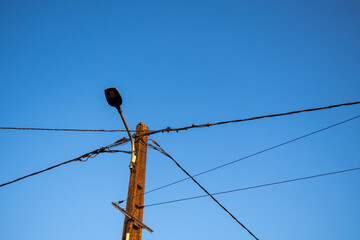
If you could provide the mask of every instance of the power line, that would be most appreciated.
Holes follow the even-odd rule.
[[[11,184],[29,177],[45,172],[63,165],[73,162],[77,161],[86,162],[89,158],[93,158],[97,156],[98,154],[103,153],[122,152],[129,153],[128,151],[116,150],[110,150],[110,148],[124,144],[130,140],[126,138],[123,138],[105,147],[102,147],[88,153],[84,154],[79,157],[66,161],[56,165],[50,167],[30,174],[16,179],[2,184],[0,184],[0,187],[7,186],[5,185]]]
[[[353,171],[360,170],[360,166],[359,168],[355,168],[326,173],[315,175],[304,177],[287,180],[275,182],[264,184],[258,185],[242,188],[225,191],[221,192],[214,193],[211,195],[218,195],[230,193],[247,190],[258,188],[288,183],[298,181],[327,176],[336,174],[349,172]],[[184,201],[196,199],[201,198],[208,197],[208,195],[198,195],[200,196],[196,196],[185,198],[173,200],[162,202],[145,205],[142,207],[148,207],[167,204]]]
[[[157,146],[152,145],[150,144],[149,146],[163,154],[171,159],[183,172],[191,178],[193,182],[194,182],[210,197],[226,212],[240,225],[251,235],[256,239],[258,240],[258,238],[246,227],[228,210],[211,194],[198,182],[182,167],[181,166],[176,160],[161,148],[159,144],[157,144],[154,140],[154,142]]]
[[[287,141],[268,148],[262,150],[233,161],[214,167],[194,175],[192,177],[196,177],[216,170],[224,167],[238,162],[255,156],[269,151],[280,147],[299,140],[321,132],[340,125],[345,123],[356,119],[360,117],[360,115],[356,115],[358,116],[353,117],[326,127],[309,133],[293,139]],[[187,177],[182,179],[181,179],[164,185],[153,189],[146,192],[143,194],[146,194],[157,191],[170,186],[180,183],[189,179],[191,178]],[[156,144],[155,140],[149,139],[151,140]],[[121,201],[127,201],[127,199],[125,199]]]
[[[0,127],[0,130],[25,130],[44,131],[58,131],[77,132],[126,132],[126,130],[113,130],[95,129],[63,129],[55,128],[57,129],[47,128],[29,128],[11,127]],[[130,130],[131,132],[135,132],[135,130]]]
[[[255,120],[265,118],[275,117],[295,114],[299,113],[315,111],[328,109],[340,107],[360,104],[360,102],[350,102],[346,103],[316,108],[307,109],[299,110],[283,113],[273,114],[254,117],[242,119],[235,120],[225,121],[214,123],[210,123],[197,125],[193,124],[189,126],[178,128],[174,128],[168,127],[163,129],[157,130],[149,130],[149,134],[148,132],[147,135],[151,135],[159,133],[163,133],[167,132],[167,133],[176,131],[177,132],[194,128],[200,128],[213,126],[226,124],[231,123],[241,122]],[[52,128],[31,128],[9,127],[0,127],[0,130],[23,130],[46,131],[56,131],[79,132],[126,132],[126,130],[122,130],[110,129],[109,130],[103,129],[74,129]],[[135,132],[135,130],[130,130],[130,132]]]
[[[292,111],[290,112],[273,114],[260,116],[242,119],[236,120],[226,121],[214,123],[210,123],[197,125],[193,124],[190,126],[183,127],[179,128],[174,128],[168,127],[164,129],[149,132],[147,135],[151,135],[154,134],[167,132],[167,133],[176,131],[177,132],[194,128],[200,128],[213,126],[226,124],[233,123],[242,122],[260,119],[265,118],[269,118],[282,116],[296,114],[306,112],[318,111],[321,110],[334,108],[353,105],[360,104],[360,102],[348,102],[350,103],[346,103],[340,104],[327,106],[323,107],[315,108],[300,110]]]

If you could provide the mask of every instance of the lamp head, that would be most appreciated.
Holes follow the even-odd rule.
[[[118,109],[122,103],[122,98],[120,94],[117,90],[116,88],[107,88],[109,89],[105,89],[105,93],[106,99],[109,105]]]

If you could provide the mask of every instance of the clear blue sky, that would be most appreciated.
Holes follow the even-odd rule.
[[[229,120],[354,101],[359,101],[360,83],[360,4],[356,1],[149,1],[18,1],[2,0],[0,4],[0,125],[18,127],[124,129],[116,111],[107,105],[103,92],[105,88],[116,87],[124,97],[123,110],[131,130],[141,121],[154,129]],[[111,206],[110,202],[125,198],[127,193],[130,157],[121,153],[101,155],[84,163],[73,163],[0,189],[0,239],[9,240],[32,239],[40,240],[75,239],[121,239],[123,215]],[[357,239],[360,233],[360,172],[351,172],[322,178],[217,196],[225,206],[262,240],[343,239]],[[154,139],[192,174],[245,156],[359,114],[359,105],[342,108],[175,133],[154,135]],[[360,119],[359,119],[199,177],[198,181],[211,192],[216,192],[359,166]],[[0,184],[73,158],[126,136],[122,133],[37,132],[1,130]],[[253,239],[250,235],[208,198],[148,208],[144,209],[144,223],[155,230],[153,234],[144,231],[143,239],[155,240],[212,239]],[[185,176],[169,159],[149,149],[146,185],[147,191]],[[146,195],[146,204],[203,194],[193,182],[189,181]],[[121,149],[130,150],[129,143]]]

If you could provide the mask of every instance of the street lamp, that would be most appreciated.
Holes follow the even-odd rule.
[[[136,159],[135,150],[134,141],[127,124],[122,112],[121,107],[120,107],[122,103],[122,98],[120,94],[117,90],[116,88],[109,88],[104,90],[105,92],[106,99],[109,105],[116,108],[118,111],[121,117],[126,129],[130,139],[132,148],[131,158],[130,169],[132,170],[134,166]]]

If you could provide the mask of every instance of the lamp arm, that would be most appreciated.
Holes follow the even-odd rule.
[[[118,107],[117,109],[121,117],[126,129],[130,139],[131,143],[132,151],[131,156],[131,160],[130,167],[132,170],[133,165],[135,164],[136,160],[135,150],[134,141],[127,124],[122,112],[121,107]]]

